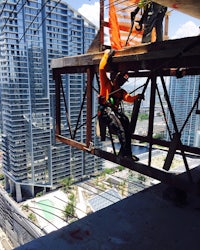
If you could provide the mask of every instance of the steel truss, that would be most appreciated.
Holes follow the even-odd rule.
[[[132,139],[138,140],[149,144],[148,161],[147,165],[118,157],[115,152],[111,153],[98,148],[93,144],[92,131],[92,126],[94,129],[95,117],[92,111],[92,100],[94,88],[93,83],[95,78],[98,74],[98,66],[103,52],[92,53],[79,56],[61,58],[52,60],[52,67],[55,84],[56,100],[56,139],[71,146],[97,156],[121,165],[125,167],[161,181],[162,182],[182,189],[190,192],[199,193],[199,176],[198,171],[190,170],[189,165],[187,161],[186,154],[193,154],[197,157],[200,157],[200,148],[183,145],[181,141],[181,134],[186,124],[194,109],[198,107],[198,103],[200,96],[200,90],[198,96],[193,105],[182,128],[179,130],[177,125],[175,115],[169,97],[164,79],[164,76],[178,75],[179,77],[185,75],[200,75],[200,36],[196,37],[173,40],[139,46],[118,51],[113,58],[113,63],[119,70],[124,70],[129,71],[130,77],[147,77],[147,80],[143,87],[144,95],[148,84],[150,87],[150,99],[149,116],[147,136],[143,136],[135,134],[138,113],[140,108],[140,102],[135,103],[132,113],[131,124]],[[80,108],[79,118],[85,104],[87,105],[86,130],[86,141],[76,141],[76,131],[80,126],[78,117],[77,126],[73,132],[70,125],[70,119],[66,110],[70,137],[63,137],[61,129],[61,99],[64,97],[61,74],[71,74],[75,73],[82,73],[87,75],[87,87]],[[157,94],[164,114],[166,116],[164,109],[157,83],[158,78],[160,79],[175,132],[172,136],[169,130],[168,124],[166,124],[170,137],[170,141],[167,141],[153,138],[154,124],[155,100]],[[152,156],[152,150],[154,145],[165,146],[168,150],[167,156],[162,170],[151,166]],[[186,174],[178,174],[169,171],[174,156],[177,152],[181,154],[185,166]]]

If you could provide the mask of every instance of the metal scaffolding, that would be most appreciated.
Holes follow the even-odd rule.
[[[186,38],[142,45],[134,47],[130,47],[117,52],[113,58],[113,64],[119,71],[124,70],[129,72],[130,77],[147,77],[147,81],[143,88],[143,93],[145,93],[147,85],[150,87],[150,101],[148,127],[147,136],[143,136],[135,134],[135,129],[137,121],[137,117],[140,107],[139,102],[134,105],[131,120],[132,139],[148,143],[149,147],[148,165],[120,158],[114,153],[110,153],[94,146],[92,139],[92,129],[96,121],[92,111],[92,92],[94,91],[93,82],[98,73],[98,66],[103,52],[90,53],[82,55],[62,58],[58,59],[53,59],[51,64],[56,90],[56,140],[85,151],[89,153],[113,162],[140,173],[185,190],[197,193],[199,192],[198,181],[196,181],[196,176],[192,176],[187,160],[186,154],[193,154],[200,157],[200,148],[183,145],[180,138],[183,128],[178,130],[175,117],[168,93],[165,81],[163,76],[171,76],[177,73],[187,75],[200,75],[200,36],[196,37]],[[61,123],[61,116],[60,105],[63,94],[62,79],[61,74],[74,74],[77,73],[87,74],[87,89],[83,99],[87,106],[86,137],[86,141],[76,141],[75,132],[71,131],[69,138],[62,136]],[[157,82],[158,77],[160,79],[164,94],[175,132],[171,137],[170,141],[167,141],[153,138],[154,124],[155,100],[157,94],[160,99],[162,108],[162,101],[160,97]],[[167,155],[163,169],[158,169],[151,166],[152,152],[153,145],[163,146],[169,149]],[[181,154],[183,159],[186,171],[186,176],[178,175],[169,170],[174,156],[178,152]],[[198,96],[183,126],[186,124],[192,112],[197,106],[200,95],[198,92]],[[71,130],[70,121],[70,117],[68,120],[69,131]],[[80,114],[83,107],[83,103],[80,108]]]

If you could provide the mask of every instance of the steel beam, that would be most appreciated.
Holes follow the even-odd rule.
[[[54,72],[53,77],[53,78],[55,82],[55,91],[56,107],[56,134],[61,134],[61,108],[60,103],[61,97],[60,93],[61,85],[61,75],[56,72]]]
[[[199,185],[194,183],[190,183],[186,177],[185,174],[179,174],[171,172],[167,172],[160,169],[154,168],[150,166],[147,166],[144,164],[123,158],[117,156],[113,154],[94,147],[87,147],[87,145],[83,143],[78,142],[74,140],[63,137],[59,135],[56,136],[56,137],[58,141],[65,143],[69,145],[78,149],[105,159],[106,160],[111,161],[115,163],[123,166],[129,169],[145,175],[155,179],[159,180],[164,183],[181,189],[195,194],[199,194],[200,190],[200,189]]]
[[[92,84],[94,76],[94,72],[91,66],[87,70],[87,115],[86,120],[87,118],[86,135],[86,144],[88,148],[89,146],[92,141]]]

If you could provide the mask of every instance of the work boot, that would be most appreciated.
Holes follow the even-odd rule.
[[[139,161],[139,158],[137,156],[133,155],[126,155],[120,154],[118,155],[121,159],[125,159],[133,161]]]
[[[124,156],[125,159],[136,161],[139,161],[139,158],[137,156],[133,155],[127,155],[129,156]]]

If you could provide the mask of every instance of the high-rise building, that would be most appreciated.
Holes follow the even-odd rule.
[[[80,54],[84,54],[95,37],[96,27],[72,8],[65,1],[51,0],[6,0],[0,2],[0,77],[3,127],[2,136],[3,164],[3,170],[5,174],[6,186],[16,197],[16,201],[21,201],[27,192],[34,196],[38,189],[55,188],[64,177],[71,176],[75,179],[79,180],[84,176],[92,173],[96,170],[101,168],[101,160],[93,155],[86,154],[71,147],[55,141],[55,126],[54,122],[55,112],[55,97],[54,93],[55,85],[50,67],[51,59],[55,58]],[[84,74],[69,75],[63,76],[65,96],[67,101],[68,109],[71,116],[71,122],[74,127],[80,108],[80,96],[83,96],[85,87],[85,78]],[[77,137],[85,139],[84,126],[77,131]],[[80,117],[82,124],[86,119],[85,114]],[[62,114],[65,115],[64,106],[64,100],[63,103]]]
[[[182,130],[181,142],[185,145],[192,146],[198,146],[196,139],[199,134],[200,126],[200,115],[196,114],[197,108],[196,105],[192,113],[185,126],[184,125],[186,120],[197,98],[199,89],[200,80],[200,76],[197,75],[193,76],[185,76],[181,78],[171,77],[169,87],[169,95],[172,106],[175,116],[176,121],[179,131]],[[169,127],[172,135],[175,131],[168,112],[168,117]],[[183,125],[185,129],[182,129]]]

